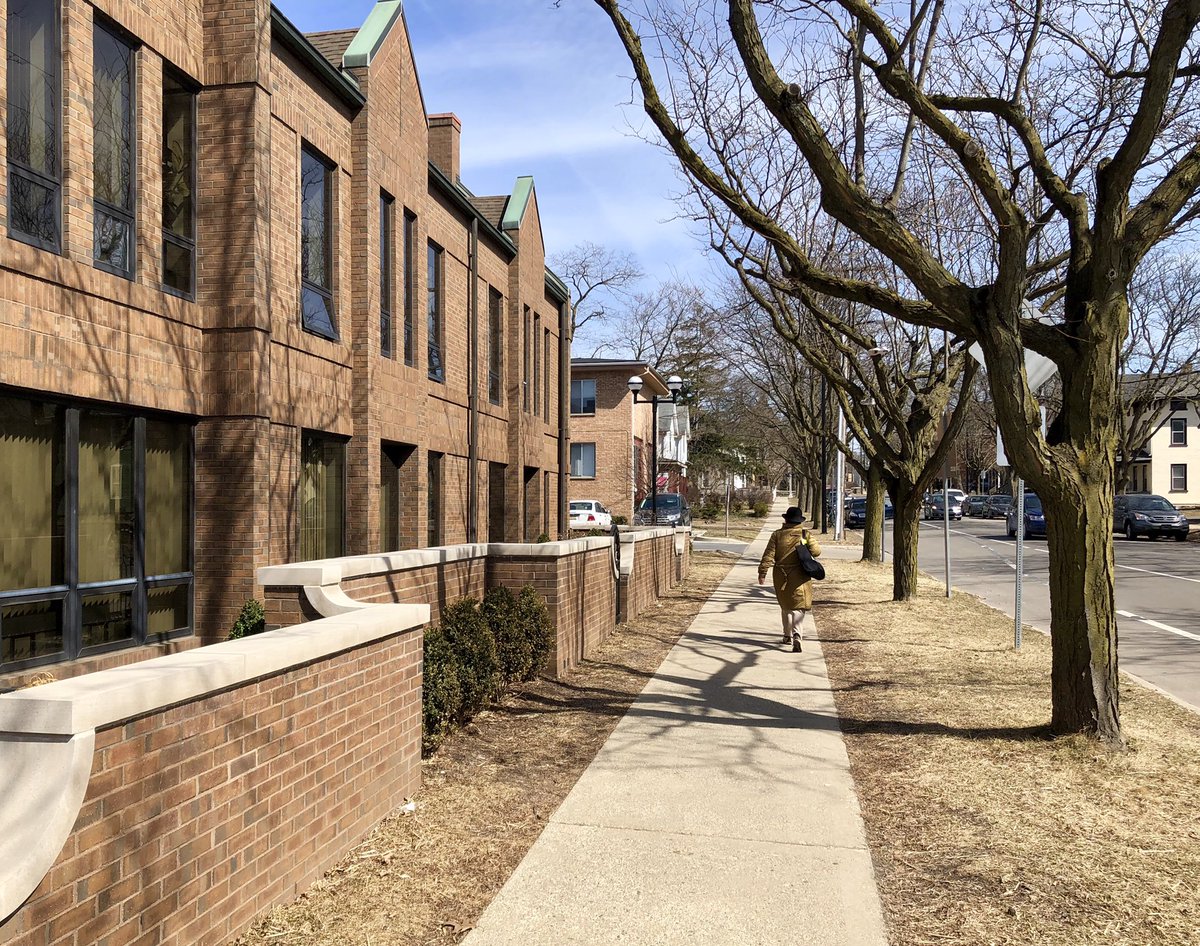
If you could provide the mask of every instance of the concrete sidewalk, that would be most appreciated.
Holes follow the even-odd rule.
[[[874,874],[820,646],[807,640],[800,655],[782,647],[779,611],[770,588],[756,585],[756,565],[770,531],[780,525],[781,506],[690,626],[546,826],[544,831],[465,941],[468,946],[607,946],[611,944],[747,946],[884,946],[886,939]]]

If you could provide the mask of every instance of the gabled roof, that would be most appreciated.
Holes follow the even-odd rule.
[[[306,66],[345,104],[354,109],[362,108],[366,100],[355,80],[335,66],[298,30],[276,6],[271,5],[271,38],[292,52]]]
[[[322,56],[332,65],[339,70],[342,66],[344,53],[358,32],[354,29],[337,30],[316,32],[303,34],[305,37]]]
[[[472,201],[484,217],[495,227],[500,228],[509,199],[507,196],[488,196],[484,197],[473,197]]]
[[[517,178],[512,194],[507,203],[500,225],[501,230],[518,229],[521,225],[533,194],[533,177],[526,175]]]

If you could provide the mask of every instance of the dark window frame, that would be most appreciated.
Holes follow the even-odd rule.
[[[308,142],[302,141],[300,151],[299,197],[300,303],[301,323],[305,331],[333,342],[340,341],[337,312],[335,303],[334,248],[335,171],[337,166]],[[304,275],[305,255],[303,250],[304,214],[304,200],[303,187],[305,154],[324,167],[323,207],[324,227],[324,255],[323,262],[329,287],[323,287],[315,283]],[[313,323],[305,316],[304,295],[306,291],[314,293],[325,301],[331,327],[331,332]]]
[[[443,518],[443,469],[445,453],[427,450],[426,467],[426,512],[427,518],[426,547],[437,547],[442,545],[444,537],[442,518]]]
[[[97,14],[93,26],[93,97],[95,93],[95,56],[96,34],[102,32],[117,44],[127,47],[129,58],[129,145],[128,164],[129,184],[129,209],[118,207],[97,196],[93,186],[93,266],[101,271],[132,281],[136,279],[138,261],[137,216],[139,198],[138,175],[138,150],[139,112],[138,107],[139,71],[138,54],[142,44],[120,26]],[[128,268],[121,268],[103,260],[96,256],[99,249],[99,222],[102,212],[127,226],[128,253]],[[93,101],[93,175],[98,152],[95,147],[96,117],[97,113]]]
[[[6,149],[7,171],[7,188],[6,203],[7,230],[10,238],[42,250],[61,255],[63,251],[63,219],[62,196],[63,162],[63,104],[62,5],[61,0],[46,0],[53,5],[54,21],[53,37],[54,43],[52,54],[56,65],[50,82],[56,119],[54,133],[54,154],[57,177],[52,178],[15,159],[11,145]],[[13,224],[13,181],[15,177],[52,191],[54,208],[55,240],[48,242],[37,236],[15,228]],[[12,107],[10,95],[13,71],[10,67],[6,81],[6,114],[11,117]],[[11,6],[6,14],[6,21],[12,16]],[[6,37],[9,26],[6,22]]]
[[[1188,429],[1186,417],[1172,417],[1170,420],[1170,446],[1175,447],[1187,447],[1187,431]]]
[[[595,479],[597,463],[596,442],[572,442],[570,446],[569,469],[571,479]],[[575,473],[576,459],[576,451],[578,447],[579,462],[582,469],[586,453],[585,448],[590,448],[591,468],[591,473]]]
[[[596,412],[596,378],[573,378],[571,382],[570,401],[570,412],[572,416],[594,416]],[[583,384],[590,384],[592,393],[590,398],[591,406],[590,411],[584,409],[588,400],[583,394]],[[579,384],[579,397],[576,396],[576,388]],[[578,401],[579,410],[575,409]]]
[[[416,367],[416,341],[415,336],[416,288],[415,247],[418,237],[416,215],[406,208],[404,212],[403,257],[403,270],[405,283],[403,304],[404,364],[409,367]]]
[[[196,459],[195,424],[177,416],[130,412],[111,405],[97,405],[46,396],[31,397],[23,391],[0,388],[0,396],[56,405],[62,409],[62,428],[59,432],[63,466],[63,582],[48,587],[0,591],[0,641],[3,637],[3,607],[57,601],[61,608],[62,649],[54,653],[0,664],[0,672],[5,674],[163,642],[194,635],[195,618],[195,521]],[[134,567],[132,577],[84,582],[79,580],[79,422],[84,413],[119,416],[132,422],[133,464]],[[145,552],[146,530],[146,426],[151,420],[187,428],[187,549],[189,570],[166,574],[147,574]],[[130,638],[83,647],[83,600],[106,592],[131,594],[132,630]],[[152,635],[148,629],[148,592],[159,587],[188,587],[187,626]]]
[[[164,63],[163,74],[164,81],[163,96],[163,160],[165,166],[166,160],[165,148],[166,80],[169,76],[190,99],[190,146],[189,188],[191,203],[191,237],[185,237],[163,226],[162,275],[166,273],[166,256],[168,244],[186,252],[190,258],[190,288],[185,291],[166,284],[165,280],[160,281],[163,291],[178,297],[194,301],[196,296],[197,272],[197,218],[198,156],[199,152],[198,137],[198,108],[199,90],[187,76]],[[163,201],[166,199],[166,173],[163,177]]]
[[[551,333],[549,328],[544,328],[543,333],[543,374],[544,404],[543,412],[544,420],[548,425],[551,421],[551,374],[550,367],[552,351],[551,340]]]
[[[391,195],[381,189],[379,201],[379,253],[380,275],[380,356],[392,360],[395,356],[395,348],[393,315],[394,305],[394,214],[395,202]]]
[[[503,384],[504,364],[503,349],[504,299],[503,294],[489,286],[489,345],[488,390],[490,404],[501,405],[503,398]]]
[[[427,243],[427,317],[426,321],[427,335],[427,375],[430,380],[444,384],[446,379],[444,338],[445,314],[444,268],[445,264],[444,248],[431,239]]]
[[[541,363],[539,339],[541,332],[541,315],[535,311],[533,318],[531,342],[533,364],[532,369],[532,384],[530,397],[532,414],[536,417],[540,412],[540,371]]]
[[[297,517],[296,547],[298,554],[303,555],[304,514],[300,494],[304,484],[305,442],[307,438],[340,446],[342,452],[341,475],[340,550],[333,556],[322,556],[322,559],[344,557],[347,553],[348,525],[349,455],[349,438],[333,433],[313,428],[301,428],[298,473],[296,481],[296,501]]]

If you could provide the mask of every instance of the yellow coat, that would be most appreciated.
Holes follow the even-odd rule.
[[[796,553],[797,545],[806,544],[810,553],[815,557],[820,556],[821,550],[817,540],[799,524],[785,526],[771,535],[759,565],[759,580],[764,580],[768,571],[772,571],[774,589],[782,611],[805,610],[812,608],[812,581],[801,566]]]

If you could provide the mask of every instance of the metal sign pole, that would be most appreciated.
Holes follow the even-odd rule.
[[[1024,490],[1023,479],[1019,477],[1016,480],[1016,571],[1015,596],[1014,647],[1018,652],[1021,648],[1022,638],[1022,601],[1023,567],[1024,513]]]
[[[947,598],[951,597],[951,570],[950,547],[950,522],[948,476],[948,459],[943,491],[944,523],[945,586],[945,594]]]

